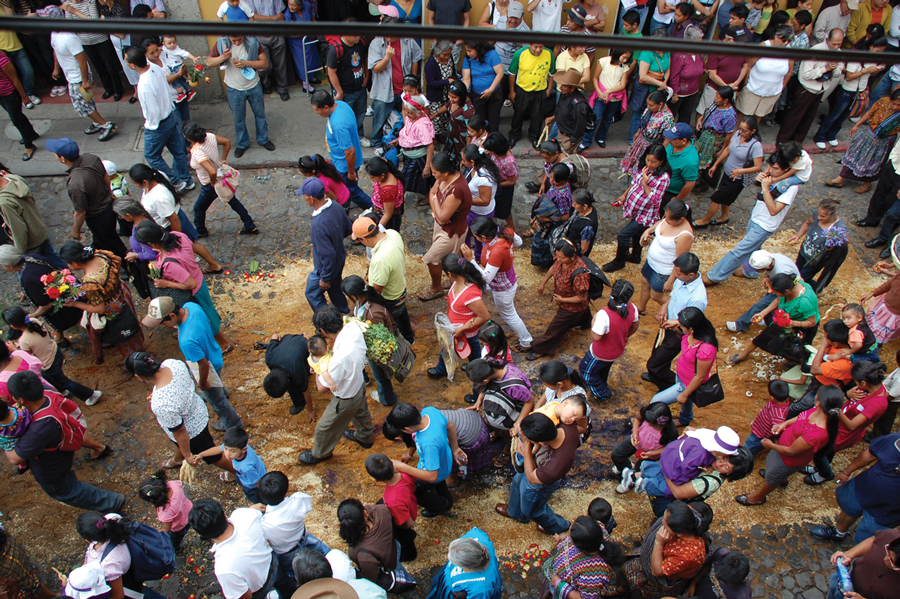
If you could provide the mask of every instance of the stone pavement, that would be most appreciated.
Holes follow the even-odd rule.
[[[218,202],[210,212],[210,237],[204,240],[213,254],[236,270],[243,268],[254,258],[265,265],[276,265],[296,256],[309,257],[309,208],[294,193],[303,178],[295,169],[275,167],[245,171],[240,197],[263,231],[259,236],[239,236],[240,220],[224,205]],[[714,524],[715,544],[739,548],[750,557],[754,596],[769,599],[823,599],[831,569],[828,560],[835,546],[811,538],[808,533],[809,523],[777,526],[757,524],[747,530],[729,529]],[[849,223],[864,212],[869,195],[857,196],[851,189],[835,190],[824,187],[821,182],[834,176],[839,168],[829,156],[817,156],[813,180],[801,190],[797,205],[792,208],[784,228],[798,228],[820,198],[831,196],[843,199],[842,214]],[[619,178],[615,159],[592,159],[593,174],[591,188],[598,197],[596,208],[601,219],[599,242],[612,242],[616,231],[622,225],[621,210],[610,207],[610,203],[627,183]],[[57,248],[65,241],[71,219],[71,207],[65,195],[63,177],[38,177],[28,180],[51,230]],[[184,557],[179,557],[178,571],[186,574],[162,581],[160,590],[169,597],[220,597],[211,568],[182,568]],[[524,599],[536,596],[540,579],[534,575],[535,561],[516,556],[501,556],[504,596]],[[411,253],[422,254],[430,241],[431,220],[425,209],[407,206],[403,232]],[[735,205],[730,225],[698,233],[698,238],[717,239],[729,245],[743,233],[753,202],[745,193]],[[524,227],[533,198],[519,186],[514,203],[516,223]],[[128,434],[120,437],[131,449],[124,457],[139,468],[147,469],[140,443]],[[850,227],[851,238],[858,253],[870,259],[876,258],[876,252],[862,248],[860,241],[875,233]],[[528,181],[540,171],[540,161],[526,159],[520,162],[522,181]],[[2,273],[4,304],[19,288],[10,274]],[[424,597],[432,571],[416,572],[423,584],[419,594]],[[192,192],[181,202],[189,214],[197,192]],[[690,201],[702,212],[708,203],[695,194]],[[58,568],[70,565],[78,556],[61,557]],[[609,257],[599,254],[592,257],[599,263],[605,262]],[[623,539],[626,549],[640,539]],[[349,246],[352,252],[363,253],[359,246]],[[366,180],[363,187],[372,189]],[[107,464],[111,469],[119,462]]]

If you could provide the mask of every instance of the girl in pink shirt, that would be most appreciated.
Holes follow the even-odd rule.
[[[174,549],[178,550],[184,538],[190,530],[188,523],[188,517],[192,507],[192,502],[184,496],[181,480],[168,481],[165,470],[159,470],[149,478],[144,480],[139,487],[138,494],[141,498],[157,508],[157,519],[161,522],[163,530],[169,534]]]
[[[391,162],[381,157],[374,157],[366,163],[365,168],[366,172],[373,184],[372,200],[373,210],[378,217],[380,225],[387,229],[399,231],[404,211],[404,197],[403,176],[398,168]]]
[[[632,471],[640,469],[640,463],[644,460],[658,460],[663,448],[669,443],[678,438],[678,431],[668,404],[661,402],[656,402],[648,405],[641,409],[639,417],[631,417],[632,427],[630,437],[621,441],[613,448],[611,456],[614,466],[614,474],[621,474],[624,483],[617,488],[617,492],[622,493],[626,492],[629,488],[625,482],[630,482],[630,475]],[[635,456],[634,462],[630,459]]]
[[[321,155],[315,154],[316,155],[301,156],[298,163],[299,169],[305,177],[315,177],[321,180],[324,186],[326,197],[336,202],[345,208],[350,196],[349,190],[344,183],[336,168]]]

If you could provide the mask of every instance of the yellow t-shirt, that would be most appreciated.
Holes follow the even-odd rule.
[[[327,372],[331,357],[333,354],[329,350],[326,354],[317,359],[310,355],[308,358],[308,362],[310,366],[317,375],[320,375]]]
[[[0,50],[7,52],[11,52],[23,49],[23,47],[18,37],[15,32],[7,30],[0,30]]]
[[[560,423],[560,419],[555,413],[555,407],[561,402],[553,402],[546,404],[540,408],[535,409],[532,413],[539,413],[547,416],[557,427]]]
[[[516,85],[527,92],[546,90],[548,85],[548,76],[556,73],[555,60],[552,52],[545,47],[540,56],[533,56],[528,45],[515,52],[509,68],[509,72],[516,75]]]
[[[557,72],[564,73],[570,69],[574,69],[583,74],[585,70],[590,68],[590,57],[586,54],[582,54],[574,59],[568,51],[562,51],[556,58],[556,68]]]

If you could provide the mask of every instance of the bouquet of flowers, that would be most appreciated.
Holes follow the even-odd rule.
[[[186,68],[189,86],[195,88],[199,86],[200,79],[203,78],[208,85],[210,81],[209,76],[205,75],[204,66],[201,64],[195,64],[193,68],[194,69]]]
[[[844,227],[830,227],[825,233],[825,247],[827,250],[845,245],[848,241],[848,230]]]
[[[398,346],[395,336],[382,324],[369,325],[364,333],[364,337],[367,348],[367,354],[370,359],[377,364],[389,364],[394,353],[398,350]]]
[[[149,274],[149,278],[153,280],[161,278],[162,274],[160,270],[155,263],[149,263],[148,268]]]
[[[47,275],[43,275],[40,280],[44,284],[47,295],[52,301],[54,312],[62,308],[65,302],[78,296],[80,292],[80,285],[75,277],[68,268],[60,271],[54,271]]]
[[[782,328],[786,328],[790,325],[791,319],[789,315],[783,310],[779,308],[773,312],[773,323]]]

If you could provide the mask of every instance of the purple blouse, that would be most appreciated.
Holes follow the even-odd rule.
[[[712,465],[715,460],[715,456],[704,448],[699,439],[692,437],[683,437],[666,445],[660,457],[660,467],[663,474],[676,485],[686,484],[700,475],[702,469]]]

